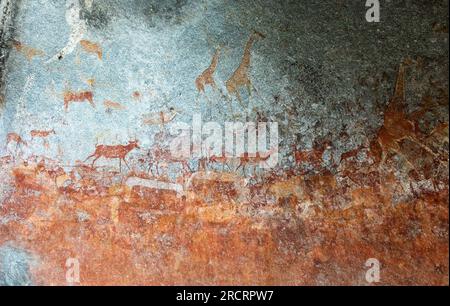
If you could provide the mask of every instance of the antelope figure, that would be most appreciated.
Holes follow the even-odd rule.
[[[236,97],[242,105],[242,100],[239,91],[242,86],[248,87],[247,88],[250,96],[253,87],[249,76],[249,72],[251,56],[251,49],[256,39],[261,39],[266,37],[262,33],[254,31],[250,36],[246,44],[244,49],[244,53],[240,64],[232,75],[226,82],[226,88],[229,94]]]
[[[87,100],[91,105],[91,106],[95,108],[95,105],[93,99],[93,93],[90,91],[83,91],[77,92],[65,91],[64,94],[64,103],[65,111],[67,111],[68,107],[71,102],[84,102]]]
[[[16,144],[16,149],[18,145],[25,145],[26,147],[27,143],[21,138],[21,136],[16,133],[12,132],[10,133],[8,133],[7,136],[6,145],[7,145],[11,142],[15,142]]]
[[[56,134],[54,130],[54,129],[50,130],[34,130],[30,131],[30,134],[32,138],[38,137],[41,138],[45,138],[51,135],[52,134]]]
[[[27,59],[29,61],[33,60],[34,57],[39,56],[43,56],[44,54],[45,53],[41,50],[35,49],[25,45],[20,42],[16,40],[13,40],[12,44],[15,49],[19,52],[23,53],[23,54]]]
[[[47,138],[48,137],[52,134],[56,134],[54,130],[54,129],[50,130],[34,130],[30,131],[30,134],[33,141],[35,137],[40,138],[42,138],[44,147],[48,148],[49,146],[49,144]]]
[[[102,60],[102,54],[103,56],[102,49],[98,44],[91,42],[87,40],[82,40],[81,39],[80,44],[84,51],[88,52],[89,53],[93,53],[97,55],[98,59]]]
[[[231,170],[228,164],[228,162],[232,160],[233,157],[227,157],[225,150],[222,150],[222,154],[217,155],[215,154],[210,154],[205,158],[205,162],[217,164],[222,164],[222,171],[223,171],[225,166],[227,166],[228,170]]]
[[[171,152],[170,150],[163,148],[155,148],[151,154],[152,154],[154,162],[156,166],[156,170],[159,175],[159,162],[162,161],[173,163],[178,163],[182,165],[183,171],[188,172],[192,171],[191,170],[188,163],[188,160],[183,158],[174,157]]]
[[[112,109],[119,110],[124,110],[126,107],[121,104],[120,103],[109,100],[104,100],[103,104],[107,110],[107,111],[111,111]]]
[[[119,158],[119,162],[120,172],[121,170],[121,165],[122,159],[129,169],[130,169],[125,159],[126,155],[131,151],[136,148],[140,149],[137,139],[133,141],[129,141],[128,145],[118,145],[114,146],[104,145],[97,145],[94,153],[87,158],[86,157],[85,163],[89,158],[94,157],[94,159],[92,162],[92,168],[94,165],[95,161],[101,157],[109,159]]]
[[[275,151],[276,149],[273,148],[268,152],[261,154],[260,152],[256,152],[255,156],[250,156],[249,152],[245,152],[242,156],[239,157],[239,164],[237,168],[236,167],[236,171],[240,168],[242,167],[242,169],[245,176],[245,166],[250,165],[254,166],[253,171],[254,169],[254,175],[256,170],[256,166],[260,165],[260,164],[268,161],[268,160]]]
[[[225,156],[225,154],[222,154],[222,156],[211,155],[208,160],[211,164],[212,163],[222,164],[222,170],[223,172],[225,165],[230,170],[228,163],[230,160],[230,158]]]

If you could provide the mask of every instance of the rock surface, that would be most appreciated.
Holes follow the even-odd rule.
[[[41,0],[17,2],[17,13],[2,12],[0,74],[4,91],[0,110],[0,285],[59,284],[102,285],[106,284],[267,285],[368,285],[366,261],[373,258],[381,263],[380,285],[448,285],[449,270],[448,215],[448,1],[382,1],[380,24],[365,21],[366,6],[360,1],[209,1]],[[182,121],[190,124],[194,115],[201,115],[203,122],[278,122],[279,154],[277,167],[262,169],[251,164],[249,158],[228,159],[175,158],[168,153],[171,126]],[[79,280],[67,277],[74,259],[79,265]]]

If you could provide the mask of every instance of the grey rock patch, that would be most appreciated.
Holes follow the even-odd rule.
[[[0,246],[0,286],[27,286],[34,285],[30,273],[30,264],[32,264],[33,260],[32,256],[27,252],[21,249],[7,245]]]

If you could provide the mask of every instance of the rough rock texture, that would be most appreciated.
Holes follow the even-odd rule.
[[[269,284],[284,285],[367,284],[365,262],[374,257],[381,263],[380,284],[449,284],[448,203],[448,0],[381,1],[381,23],[366,23],[364,1],[269,1],[175,0],[171,1],[117,0],[24,0],[17,3],[14,31],[5,36],[3,12],[0,27],[1,56],[0,69],[6,94],[0,108],[0,284],[67,284],[67,258],[76,258],[80,264],[80,284]],[[204,121],[273,121],[279,123],[279,163],[271,170],[251,166],[247,160],[177,159],[166,152],[171,137],[168,129],[175,122],[191,122],[193,114],[201,114]],[[121,153],[125,158],[121,161],[106,157]],[[239,66],[247,73],[234,73]],[[2,11],[9,1],[1,0]],[[248,163],[236,170],[239,162]]]
[[[4,97],[4,84],[5,68],[6,62],[8,58],[10,47],[9,43],[12,35],[14,31],[13,23],[16,11],[17,5],[17,1],[7,0],[2,0],[0,3],[0,107],[3,107]]]

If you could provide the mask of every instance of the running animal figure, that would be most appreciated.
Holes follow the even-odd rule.
[[[122,159],[129,169],[129,166],[125,159],[126,155],[131,151],[136,148],[140,149],[137,139],[133,141],[129,141],[128,145],[118,145],[114,146],[104,145],[97,145],[94,153],[87,158],[86,157],[85,163],[89,158],[94,157],[94,159],[92,162],[92,168],[94,165],[95,161],[101,157],[108,159],[112,159],[117,158],[119,159],[119,166],[121,172],[121,165]]]

